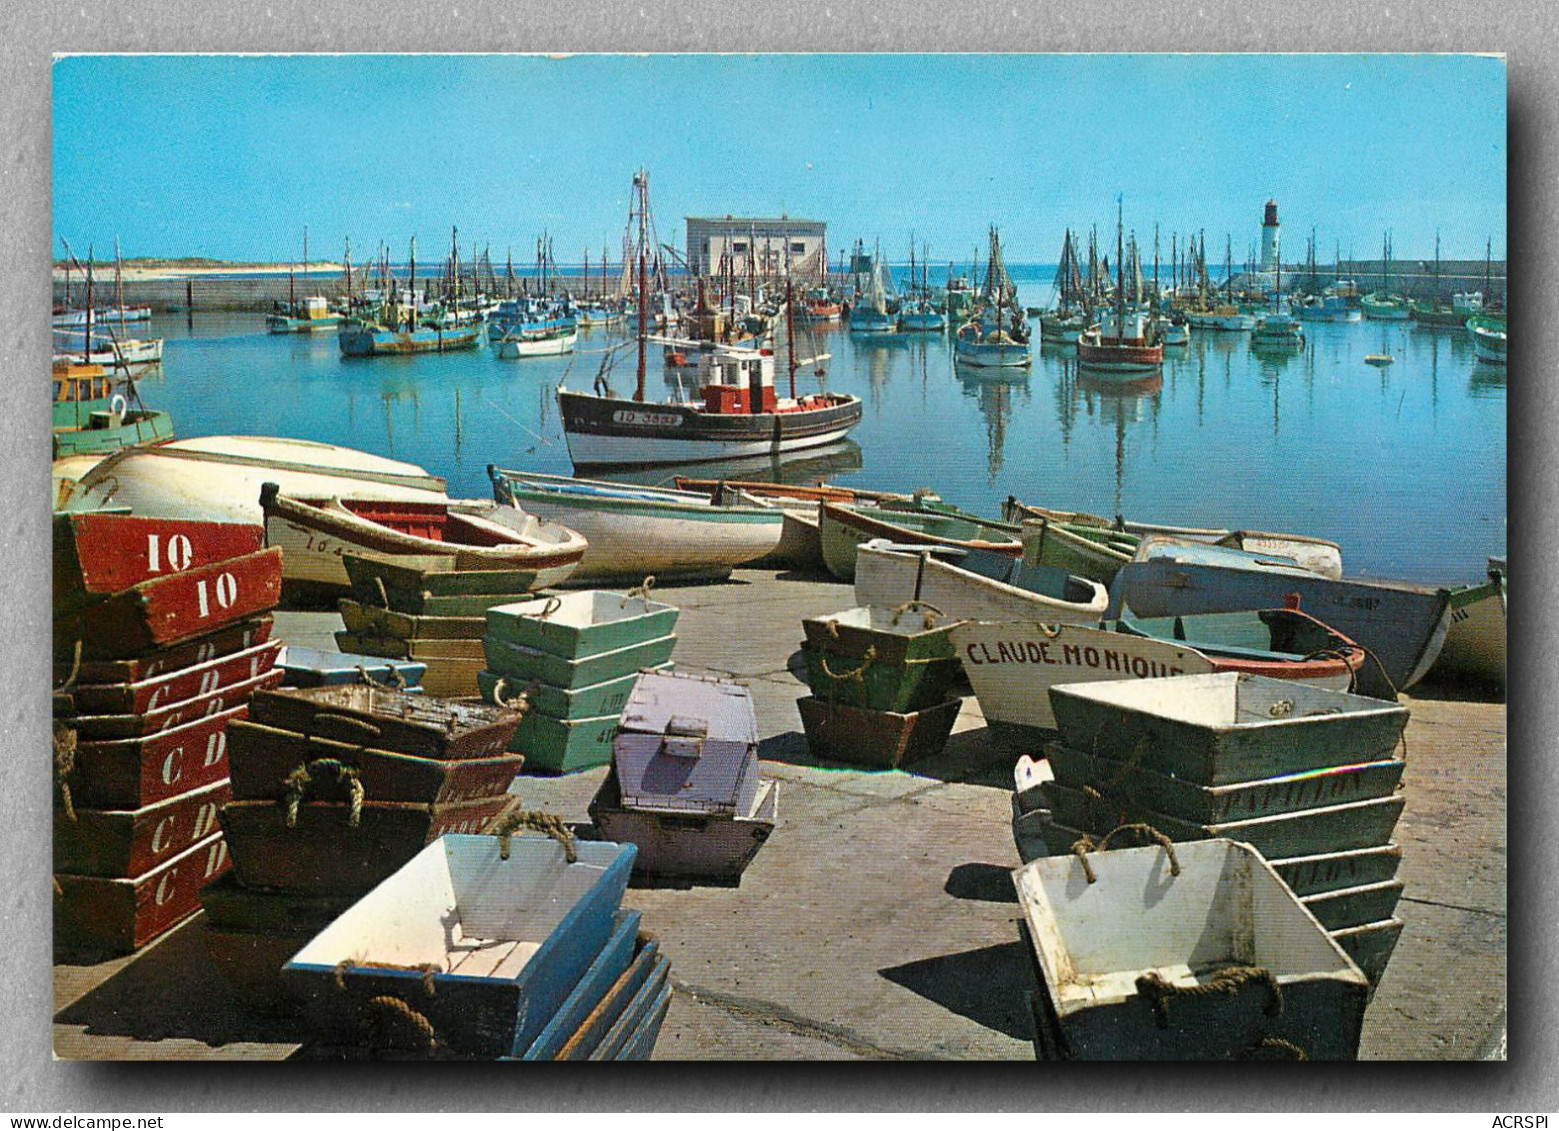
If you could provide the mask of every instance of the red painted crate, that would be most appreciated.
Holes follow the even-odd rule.
[[[222,835],[215,834],[136,879],[94,877],[55,873],[54,936],[57,951],[127,953],[142,946],[200,909],[199,890],[231,865]]]
[[[249,709],[245,703],[148,736],[114,740],[77,742],[74,769],[66,779],[75,805],[104,809],[139,809],[229,777],[227,724],[246,717]]]
[[[251,648],[270,639],[274,617],[265,614],[226,627],[184,643],[158,650],[142,658],[115,660],[83,660],[77,665],[70,656],[54,664],[53,683],[57,688],[69,681],[73,684],[103,684],[136,683]]]
[[[263,547],[263,529],[260,525],[143,517],[131,515],[94,513],[55,516],[53,531],[54,559],[54,599],[56,608],[88,603],[150,580],[254,553]]]
[[[87,715],[70,716],[61,720],[76,730],[80,739],[91,741],[132,738],[160,733],[202,718],[225,712],[235,706],[248,704],[254,693],[277,687],[285,675],[281,669],[273,668],[258,677],[185,700],[167,705],[143,714]]]
[[[133,683],[78,683],[68,693],[77,711],[82,714],[140,714],[158,711],[166,706],[256,679],[274,667],[282,642],[278,640],[260,644],[248,649]]]
[[[54,869],[78,875],[135,878],[218,831],[218,811],[231,797],[231,788],[225,780],[137,810],[102,810],[74,808],[73,814],[57,807],[54,813]]]
[[[69,615],[55,617],[54,638],[56,659],[68,663],[79,640],[84,660],[125,659],[145,656],[152,651],[210,633],[219,628],[275,608],[280,596],[282,550],[273,548],[143,582]]]

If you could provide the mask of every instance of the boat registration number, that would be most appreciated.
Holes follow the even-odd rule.
[[[624,409],[613,412],[613,421],[619,424],[642,425],[662,427],[675,427],[680,425],[682,419],[680,414]]]

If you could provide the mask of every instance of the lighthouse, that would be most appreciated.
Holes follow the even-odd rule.
[[[1277,270],[1280,252],[1280,229],[1276,201],[1270,198],[1264,207],[1261,241],[1261,258],[1260,269],[1263,274],[1270,274]]]

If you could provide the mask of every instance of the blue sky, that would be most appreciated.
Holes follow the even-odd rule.
[[[1211,260],[1231,233],[1237,261],[1257,238],[1263,201],[1278,199],[1286,259],[1299,260],[1312,226],[1322,255],[1375,256],[1389,227],[1398,259],[1431,256],[1437,227],[1445,258],[1482,258],[1486,236],[1504,255],[1506,206],[1505,66],[1503,59],[1410,55],[690,56],[377,56],[107,56],[62,58],[53,67],[54,232],[80,253],[121,240],[124,254],[284,260],[297,254],[306,223],[313,257],[338,257],[348,236],[358,259],[383,239],[400,259],[412,234],[430,260],[445,250],[454,223],[466,248],[477,242],[526,262],[544,228],[564,263],[620,245],[634,168],[647,167],[661,240],[681,244],[684,214],[786,214],[828,220],[831,248],[880,237],[886,254],[903,257],[912,229],[937,260],[966,258],[991,221],[999,225],[1009,261],[1053,261],[1066,226],[1112,228],[1117,194],[1124,194],[1127,226],[1149,243],[1155,221],[1167,233],[1205,230]]]

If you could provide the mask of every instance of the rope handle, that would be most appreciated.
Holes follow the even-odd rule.
[[[74,771],[77,746],[77,733],[75,729],[56,722],[53,728],[53,757],[55,782],[60,792],[63,809],[68,820],[74,824],[77,820],[69,780]]]
[[[558,610],[562,605],[561,598],[555,595],[551,595],[547,599],[541,612],[535,615],[540,619],[547,619],[550,615]]]
[[[1230,965],[1217,970],[1203,982],[1189,986],[1172,983],[1156,971],[1150,970],[1138,977],[1135,983],[1136,990],[1152,1005],[1159,1029],[1168,1028],[1168,1001],[1174,997],[1197,997],[1221,994],[1232,997],[1244,986],[1255,983],[1264,984],[1269,990],[1269,1000],[1263,1011],[1267,1017],[1275,1017],[1282,1014],[1284,1007],[1283,994],[1276,975],[1264,967],[1245,965]]]
[[[648,603],[650,591],[656,581],[654,575],[646,575],[642,582],[637,586],[627,591],[620,604],[620,608],[625,607],[630,599],[638,597]]]
[[[566,860],[571,865],[578,860],[575,834],[557,814],[521,809],[519,798],[515,797],[488,824],[482,832],[498,839],[500,860],[510,859],[511,836],[519,829],[528,829],[545,834],[555,840],[563,847]]]
[[[1116,826],[1099,841],[1086,834],[1072,845],[1071,852],[1078,858],[1088,884],[1096,883],[1097,877],[1087,857],[1089,853],[1106,851],[1112,839],[1119,833],[1130,832],[1146,837],[1163,847],[1170,861],[1170,873],[1172,877],[1179,877],[1181,870],[1171,839],[1152,826],[1145,823],[1127,823]]]
[[[941,609],[927,602],[917,599],[911,599],[893,609],[893,617],[891,623],[897,625],[903,613],[918,608],[926,611],[923,621],[924,629],[929,630],[935,627],[934,617],[946,615]]]
[[[372,1035],[370,1039],[377,1047],[403,1048],[408,1039],[421,1051],[430,1053],[438,1049],[439,1043],[433,1023],[423,1014],[398,997],[391,995],[382,995],[369,999],[363,1009],[363,1023]],[[394,1029],[400,1029],[398,1037]]]
[[[83,640],[79,638],[75,641],[72,665],[69,673],[63,683],[53,690],[57,693],[64,693],[70,691],[74,686],[79,673],[82,658]]]
[[[530,708],[533,695],[541,686],[537,683],[531,683],[512,699],[506,698],[506,692],[509,685],[508,677],[500,677],[494,688],[493,695],[495,704],[503,708],[515,711],[523,716]]]
[[[365,665],[357,665],[356,670],[361,677],[363,683],[371,687],[383,690],[397,691],[406,689],[407,681],[399,668],[392,663],[388,668],[390,675],[389,682],[380,681],[370,673]],[[356,722],[361,720],[352,720]]]
[[[390,602],[389,601],[385,584],[382,577],[376,574],[373,578],[381,603],[380,608],[386,611],[389,611]]]
[[[360,768],[349,766],[334,758],[320,758],[301,764],[282,780],[288,791],[283,800],[286,815],[285,822],[287,829],[295,828],[300,807],[310,786],[316,783],[324,774],[333,774],[335,783],[347,785],[349,800],[347,828],[359,828],[365,793],[360,778]]]
[[[851,681],[863,681],[865,671],[869,669],[876,658],[876,645],[871,645],[865,651],[861,664],[857,667],[846,672],[836,673],[829,667],[827,653],[818,653],[819,662],[825,675],[831,680],[838,682]]]

